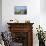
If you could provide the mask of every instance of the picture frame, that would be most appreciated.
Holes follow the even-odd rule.
[[[17,15],[26,15],[27,13],[27,6],[15,6],[14,9],[14,14]]]

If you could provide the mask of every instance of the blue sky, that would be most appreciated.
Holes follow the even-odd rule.
[[[15,8],[16,10],[20,10],[23,9],[23,10],[28,8],[26,7],[28,6],[16,6]]]

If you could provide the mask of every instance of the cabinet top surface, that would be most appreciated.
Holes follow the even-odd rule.
[[[35,23],[6,23],[9,25],[33,25]]]

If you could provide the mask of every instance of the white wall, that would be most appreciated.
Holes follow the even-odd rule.
[[[41,12],[45,14],[46,12],[46,0],[40,0],[40,6]]]
[[[33,28],[33,37],[34,35],[33,40],[33,44],[34,46],[38,46],[38,40],[36,36],[36,26],[37,28],[40,23],[42,27],[46,29],[45,26],[46,28],[46,22],[43,20],[46,20],[46,15],[42,14],[42,9],[41,9],[44,5],[42,7],[42,0],[40,3],[40,0],[16,0],[18,1],[14,0],[2,0],[2,19],[3,31],[7,31],[8,25],[7,27],[7,22],[11,19],[16,19],[20,21],[18,22],[25,22],[25,20],[30,20],[31,23],[34,23]],[[28,11],[27,15],[14,15],[14,7],[17,6],[27,6],[27,13]],[[41,4],[41,5],[40,6],[40,4]],[[37,39],[37,40],[36,41],[36,39]]]
[[[46,20],[45,22],[46,18],[46,0],[40,0],[40,23],[43,28],[44,31],[46,31]]]
[[[2,0],[0,0],[0,31],[2,31]]]
[[[40,8],[40,0],[34,0],[36,1],[32,0],[23,0],[17,1],[19,0],[15,1],[17,0],[3,0],[2,3],[2,22],[4,27],[8,21],[8,20],[13,19],[15,19],[20,20],[18,21],[23,22],[27,19],[28,19],[32,22],[36,22],[37,23],[38,22],[39,24],[39,20]],[[21,6],[19,5],[23,6],[23,5],[27,6],[27,13],[28,11],[27,15],[14,15],[14,7],[17,6]],[[5,26],[4,28],[6,29]],[[18,19],[18,18],[19,18],[20,19]],[[23,18],[23,19],[22,20],[22,18]],[[26,19],[25,20],[25,18],[26,18]],[[35,19],[34,20],[34,18],[35,18]],[[38,21],[37,22],[37,20],[38,20]]]

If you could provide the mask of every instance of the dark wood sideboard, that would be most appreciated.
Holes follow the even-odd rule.
[[[15,43],[22,43],[22,45],[20,46],[33,46],[33,30],[31,29],[33,29],[32,25],[34,24],[32,23],[6,23],[10,26],[8,27],[10,32],[12,33],[12,38],[14,42],[15,40]],[[19,46],[19,45],[18,44],[18,46]]]

